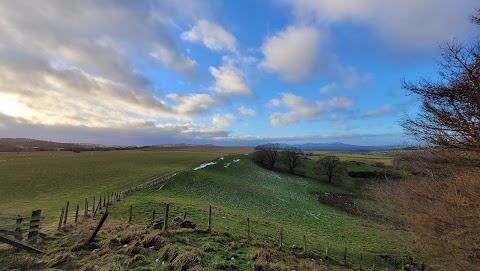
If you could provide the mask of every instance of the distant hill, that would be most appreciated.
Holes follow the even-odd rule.
[[[74,143],[63,143],[48,141],[32,139],[24,138],[0,138],[0,152],[8,152],[10,151],[14,152],[27,151],[40,151],[63,150],[69,151],[78,150],[84,150],[101,149],[112,148],[107,146],[98,144]]]
[[[390,145],[378,146],[367,146],[355,145],[347,144],[339,142],[334,142],[330,143],[307,143],[303,144],[289,145],[290,146],[304,150],[317,150],[340,151],[344,151],[348,152],[353,151],[364,151],[368,152],[373,151],[382,151],[394,149],[398,149],[399,146]]]

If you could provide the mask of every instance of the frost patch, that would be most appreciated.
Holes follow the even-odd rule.
[[[197,167],[192,170],[197,170],[202,169],[208,166],[216,164],[216,162],[207,162],[209,163],[204,163]]]

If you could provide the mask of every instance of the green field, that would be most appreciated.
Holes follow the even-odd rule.
[[[383,163],[388,166],[392,165],[393,161],[393,157],[389,154],[393,154],[393,152],[387,153],[389,152],[381,152],[373,154],[369,153],[343,153],[327,151],[313,151],[314,157],[321,157],[329,155],[333,155],[339,157],[341,161],[352,161],[361,162],[369,164],[378,163],[376,162]]]
[[[134,209],[133,222],[146,224],[151,221],[153,209],[158,215],[163,213],[165,202],[171,205],[171,216],[183,216],[183,212],[203,229],[207,228],[207,212],[209,205],[213,205],[213,231],[225,232],[244,239],[247,233],[246,218],[250,218],[253,238],[274,244],[278,244],[280,227],[284,232],[284,246],[288,249],[302,246],[305,234],[309,249],[320,254],[328,243],[330,253],[341,259],[345,248],[349,250],[349,260],[358,262],[361,252],[365,263],[371,264],[375,255],[388,255],[393,257],[408,254],[405,245],[410,239],[410,235],[402,230],[353,216],[318,203],[315,196],[319,193],[347,192],[338,186],[326,184],[318,180],[273,172],[262,168],[253,163],[248,156],[227,156],[224,161],[197,171],[186,171],[178,175],[159,188],[140,191],[111,207],[111,217],[120,221],[127,221],[130,204]],[[241,159],[234,164],[233,159]],[[226,168],[225,163],[232,163]],[[380,259],[376,264],[381,264]]]
[[[91,201],[95,195],[97,199],[108,192],[118,192],[133,186],[150,181],[156,178],[194,167],[213,158],[219,158],[221,154],[198,152],[110,151],[108,152],[83,152],[79,153],[61,152],[0,153],[0,215],[28,215],[33,209],[42,209],[42,214],[48,218],[46,221],[51,221],[59,215],[61,208],[68,200],[73,207],[78,203],[82,207],[86,196]]]
[[[328,184],[311,172],[316,160],[304,160],[303,177],[267,170],[257,165],[247,155],[229,155],[220,160],[221,154],[198,152],[160,151],[113,151],[109,152],[84,152],[78,153],[62,152],[0,153],[0,215],[28,214],[32,209],[41,208],[46,221],[52,223],[58,222],[59,209],[69,200],[72,206],[83,203],[84,198],[103,195],[107,192],[116,192],[177,172],[176,176],[153,188],[141,189],[110,206],[106,229],[100,232],[99,241],[92,246],[105,248],[106,262],[90,253],[90,248],[86,247],[76,252],[72,259],[82,265],[87,263],[110,266],[135,267],[138,263],[132,263],[125,254],[127,249],[115,241],[131,234],[127,228],[134,230],[137,241],[158,234],[164,241],[165,247],[184,253],[194,252],[202,257],[202,266],[208,269],[214,266],[228,264],[233,257],[237,270],[247,270],[259,262],[252,256],[256,253],[271,255],[272,260],[290,270],[292,266],[302,269],[301,264],[325,264],[332,270],[345,270],[342,265],[344,252],[348,249],[348,263],[354,267],[372,265],[375,258],[376,268],[385,268],[389,260],[397,259],[398,264],[402,255],[416,255],[411,246],[412,238],[410,233],[400,228],[376,222],[321,204],[316,200],[319,194],[334,194],[351,195],[353,201],[360,210],[393,211],[383,208],[384,203],[360,197],[365,180],[355,179],[345,176],[341,183]],[[92,219],[83,220],[78,228],[73,227],[54,234],[54,238],[39,245],[51,252],[42,259],[50,261],[55,254],[71,254],[72,248],[78,246],[78,234],[85,236],[85,231],[90,232],[99,216]],[[146,227],[151,221],[154,210],[157,218],[163,215],[166,202],[170,204],[170,218],[185,215],[198,226],[196,231],[181,231],[168,234]],[[380,160],[387,164],[390,157],[353,154],[346,155],[322,152],[321,155],[332,154],[337,155],[346,162],[347,170],[381,170],[373,165]],[[144,258],[139,266],[156,270],[168,270],[168,265],[159,265],[157,258],[164,252],[145,247]],[[212,224],[213,234],[206,232],[208,209],[212,205]],[[200,164],[212,161],[218,163],[199,170],[192,169]],[[130,206],[133,207],[133,225],[126,226]],[[283,232],[283,251],[277,250],[281,228]],[[247,217],[250,221],[252,242],[247,240]],[[305,235],[309,254],[303,254],[302,248]],[[15,263],[15,258],[4,258],[6,264]],[[323,258],[327,245],[330,258]],[[22,254],[28,263],[32,258],[27,254]],[[32,261],[43,261],[39,258]]]

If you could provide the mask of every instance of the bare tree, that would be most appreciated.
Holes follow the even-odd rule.
[[[480,152],[480,42],[470,45],[466,45],[453,40],[442,48],[441,58],[438,62],[440,80],[436,81],[429,78],[421,78],[415,83],[404,81],[403,87],[419,97],[422,102],[421,112],[414,118],[409,117],[404,120],[403,125],[407,132],[419,139],[437,146],[477,152]],[[480,25],[479,17],[472,16],[472,21]]]
[[[281,153],[282,155],[282,162],[288,169],[290,173],[294,173],[295,169],[300,166],[301,166],[302,162],[302,158],[301,157],[302,151],[299,149],[292,147],[288,147],[283,149]]]
[[[416,83],[404,82],[403,87],[419,97],[422,102],[421,113],[415,118],[407,118],[403,123],[404,128],[411,134],[433,145],[443,147],[443,151],[437,148],[423,157],[417,151],[404,159],[397,159],[395,166],[406,169],[412,176],[401,182],[389,184],[391,200],[396,203],[415,235],[417,243],[432,256],[434,261],[438,264],[438,270],[477,270],[480,265],[480,213],[478,212],[480,204],[480,168],[477,163],[480,152],[480,42],[467,46],[454,40],[445,46],[439,62],[439,73],[441,80],[435,81],[428,78],[422,78]],[[477,14],[471,18],[473,23],[480,25],[480,9]]]
[[[334,156],[325,156],[317,161],[316,167],[315,170],[318,175],[326,175],[329,183],[331,183],[333,179],[338,179],[344,174],[345,170],[344,164],[342,163],[338,157]]]
[[[277,160],[279,152],[280,152],[281,148],[280,144],[276,143],[270,143],[266,144],[260,145],[255,148],[254,154],[255,160],[256,160],[261,163],[268,165],[271,169],[273,169]]]

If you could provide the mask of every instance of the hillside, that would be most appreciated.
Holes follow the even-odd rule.
[[[31,151],[63,150],[92,149],[99,149],[106,148],[107,146],[96,144],[72,143],[63,143],[48,141],[34,139],[22,138],[0,138],[0,152],[8,152]]]
[[[101,183],[103,178],[108,178],[105,184],[114,182],[133,169],[138,167],[138,174],[152,172],[156,167],[153,157],[160,155],[164,164],[171,164],[174,153],[178,153],[178,167],[187,156],[191,164],[203,156],[203,161],[215,163],[197,170],[183,167],[178,169],[179,173],[153,187],[138,190],[110,206],[108,220],[93,243],[89,245],[84,244],[101,215],[82,220],[76,227],[73,223],[73,213],[69,215],[69,226],[58,232],[55,227],[43,226],[47,235],[36,242],[36,246],[49,252],[43,256],[34,256],[24,252],[13,254],[11,248],[0,246],[0,254],[9,256],[0,260],[0,264],[9,269],[53,268],[91,270],[191,270],[255,270],[349,270],[360,266],[382,268],[395,265],[399,269],[402,257],[413,255],[417,258],[419,253],[411,246],[412,236],[402,228],[337,208],[319,203],[319,196],[347,196],[361,213],[384,204],[364,197],[347,187],[327,184],[319,180],[274,172],[260,167],[246,155],[230,155],[221,157],[202,153],[134,151],[130,152],[108,152],[100,154],[118,156],[105,156],[111,165],[124,166],[133,162],[132,167],[125,168],[119,175],[109,177],[116,169],[76,191],[76,197],[82,198],[78,191],[91,192],[98,195],[95,183]],[[91,162],[99,166],[91,168],[99,172],[105,172],[101,157],[80,153],[62,157],[59,161],[76,160],[73,164],[90,161],[84,169],[92,166]],[[162,231],[163,219],[167,202],[169,206],[169,232]],[[25,158],[16,162],[44,165],[39,157],[32,156],[31,160]],[[211,231],[207,231],[209,206],[212,206]],[[46,219],[58,223],[57,211],[51,215],[47,213]],[[183,216],[189,221],[186,225],[195,224],[195,229],[183,227]],[[137,182],[138,176],[132,176],[121,184]],[[160,228],[152,228],[152,220],[156,221]],[[132,207],[132,224],[127,223]],[[89,180],[83,176],[80,180]]]

